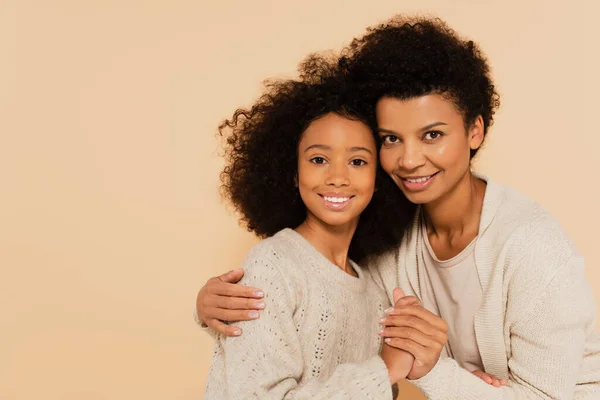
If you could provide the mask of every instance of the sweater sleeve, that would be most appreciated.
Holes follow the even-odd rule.
[[[206,399],[324,399],[392,399],[392,391],[386,366],[378,355],[360,363],[339,365],[332,375],[326,379],[313,379],[302,385],[298,383],[305,372],[302,350],[297,328],[293,319],[293,314],[296,307],[296,295],[279,269],[278,263],[283,262],[262,254],[247,259],[244,267],[246,271],[242,283],[264,288],[267,306],[258,320],[239,322],[244,334],[238,337],[225,337],[218,334],[215,355],[208,378]],[[218,358],[222,360],[215,365]]]
[[[544,287],[529,286],[529,291],[535,293],[531,304],[511,304],[511,308],[526,310],[511,328],[509,368],[509,386],[498,388],[489,385],[462,368],[453,359],[441,359],[431,372],[422,378],[412,381],[429,399],[436,400],[470,399],[503,400],[530,399],[561,400],[597,398],[600,393],[597,382],[590,384],[585,394],[574,396],[586,345],[586,335],[594,321],[596,309],[594,300],[583,273],[583,260],[579,255],[573,255],[557,272]],[[512,285],[523,286],[514,290],[527,290],[524,283],[532,283],[521,276],[516,276]]]

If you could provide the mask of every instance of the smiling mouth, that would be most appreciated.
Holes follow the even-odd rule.
[[[342,203],[346,202],[352,198],[353,196],[340,197],[326,196],[322,195],[321,197],[325,199],[326,201],[334,203]]]
[[[349,205],[354,197],[354,195],[346,196],[330,196],[318,194],[322,198],[323,198],[325,206],[331,210],[340,211],[345,210]]]
[[[417,192],[425,190],[429,185],[432,181],[435,176],[439,173],[439,171],[435,173],[427,176],[404,178],[405,177],[400,177],[403,186],[407,191],[412,192]]]
[[[401,179],[410,183],[422,183],[427,181],[440,172],[439,171],[431,175],[415,178],[401,178]]]

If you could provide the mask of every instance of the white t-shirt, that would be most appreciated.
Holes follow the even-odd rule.
[[[475,335],[474,322],[475,315],[482,302],[482,290],[475,263],[474,252],[477,237],[462,251],[457,255],[447,260],[438,260],[430,244],[425,224],[421,222],[420,229],[421,239],[418,254],[418,267],[423,306],[430,311],[444,319],[448,325],[448,341],[442,354],[453,358],[464,368],[471,372],[476,369],[484,370]]]

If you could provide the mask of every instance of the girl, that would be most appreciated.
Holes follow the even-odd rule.
[[[425,319],[426,312],[413,306],[399,306],[383,321],[386,343],[414,354],[415,362],[407,377],[431,399],[600,399],[600,338],[596,329],[596,307],[593,295],[585,278],[583,259],[555,219],[538,204],[509,188],[471,171],[470,162],[483,143],[499,103],[486,60],[473,42],[461,38],[440,20],[397,17],[372,29],[363,38],[355,40],[344,52],[340,65],[365,101],[363,109],[376,114],[379,135],[381,139],[380,161],[383,168],[410,201],[419,205],[413,221],[398,250],[375,260],[379,277],[389,293],[397,286],[421,300],[423,305],[448,323],[448,343],[440,352],[432,339],[439,331]],[[241,300],[230,300],[231,307],[225,307],[222,295],[239,295],[230,284],[211,282],[199,295],[198,306],[201,319],[220,331],[216,319],[228,319],[212,305],[237,309],[236,319],[247,319]],[[487,385],[470,372],[490,380],[483,372],[508,381],[508,386],[498,387]]]
[[[313,56],[301,67],[305,81],[270,82],[267,91],[251,109],[239,110],[221,126],[221,131],[230,130],[226,148],[227,164],[222,174],[224,192],[239,212],[248,229],[265,239],[252,248],[244,262],[245,276],[241,284],[265,288],[265,300],[269,305],[256,322],[239,323],[245,334],[240,337],[218,336],[205,394],[205,399],[288,399],[305,398],[328,399],[392,399],[392,384],[404,379],[414,360],[409,354],[386,345],[379,356],[382,341],[377,335],[379,317],[390,304],[383,288],[376,284],[369,270],[361,269],[355,262],[398,246],[403,231],[409,221],[413,206],[403,199],[388,176],[376,177],[378,168],[376,138],[366,119],[354,109],[344,83],[322,59]]]

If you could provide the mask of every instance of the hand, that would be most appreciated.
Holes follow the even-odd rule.
[[[411,353],[415,358],[413,367],[407,376],[408,379],[413,380],[421,378],[431,371],[439,359],[442,350],[447,341],[447,324],[440,318],[410,299],[400,299],[399,303],[392,308],[386,310],[388,316],[380,321],[384,328],[380,335],[386,337],[385,342],[391,346]]]
[[[384,343],[380,355],[386,365],[390,379],[391,384],[393,385],[402,379],[406,378],[406,377],[412,368],[414,361],[414,357],[410,353],[390,346]]]
[[[386,365],[389,375],[392,386],[402,379],[406,378],[413,365],[414,357],[408,352],[394,348],[384,343],[381,352],[381,357]],[[399,299],[406,298],[400,289],[396,289],[393,294],[394,298],[394,303],[398,304]],[[419,302],[413,297],[411,301]]]
[[[260,289],[246,286],[240,284],[236,284],[242,277],[244,272],[241,268],[228,272],[220,276],[209,279],[199,292],[196,301],[196,306],[199,320],[216,331],[227,336],[237,336],[241,335],[241,328],[234,326],[230,326],[221,321],[236,321],[257,319],[260,315],[258,310],[264,309],[265,305],[264,301],[255,299],[262,299],[264,295]]]
[[[506,380],[497,378],[493,375],[477,369],[477,370],[472,371],[473,374],[481,379],[487,383],[492,385],[496,387],[505,386],[508,384]]]

